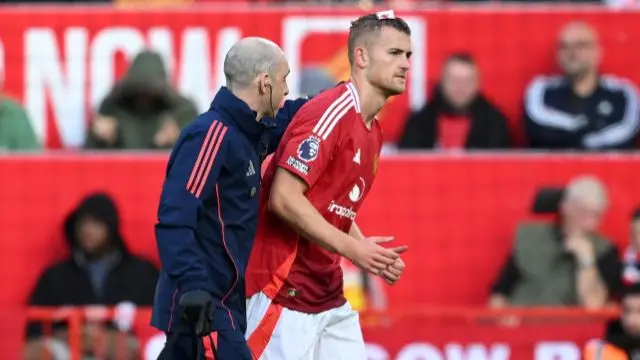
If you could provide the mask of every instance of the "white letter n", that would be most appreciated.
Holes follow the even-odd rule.
[[[64,46],[64,68],[60,57],[55,34],[53,30],[48,28],[35,28],[27,31],[25,37],[26,64],[24,77],[25,81],[25,104],[32,118],[35,132],[43,141],[46,130],[46,124],[47,108],[46,104],[47,94],[52,100],[52,109],[62,141],[65,146],[78,146],[82,144],[85,133],[85,78],[86,50],[88,34],[84,28],[71,28],[65,31]]]

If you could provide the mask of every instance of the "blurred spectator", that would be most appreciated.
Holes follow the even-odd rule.
[[[622,300],[622,312],[620,318],[610,321],[607,325],[604,337],[602,340],[593,341],[587,344],[585,351],[585,360],[640,360],[640,284],[634,284],[626,288]]]
[[[522,224],[518,227],[513,250],[493,286],[489,305],[497,309],[508,305],[523,306],[583,306],[587,308],[599,308],[605,305],[610,295],[619,289],[620,279],[620,264],[615,246],[597,232],[603,214],[607,207],[608,202],[606,190],[601,182],[594,177],[587,176],[574,179],[568,186],[559,205],[559,223],[545,223],[539,222]]]
[[[559,36],[557,55],[559,64],[565,75],[548,77],[542,76],[536,77],[529,85],[524,98],[526,136],[530,147],[538,149],[585,149],[589,150],[634,149],[639,129],[638,106],[638,95],[635,86],[626,80],[606,75],[600,75],[598,69],[601,57],[601,49],[595,31],[589,25],[579,22],[569,24],[562,29]]]
[[[158,271],[152,264],[130,253],[127,249],[120,232],[118,211],[114,202],[109,196],[102,194],[95,194],[85,198],[82,202],[66,219],[64,225],[65,236],[71,250],[69,258],[53,265],[44,272],[33,291],[29,304],[33,306],[74,306],[97,305],[112,306],[123,303],[132,303],[138,306],[152,306]],[[55,359],[64,358],[64,353],[69,350],[65,342],[69,335],[63,324],[54,324],[52,337],[44,337],[42,325],[30,324],[27,330],[29,340],[25,349],[25,359],[41,359],[43,352],[47,350],[53,354]],[[86,355],[93,354],[99,350],[97,345],[106,339],[106,359],[115,359],[116,347],[115,345],[119,329],[112,324],[106,324],[107,328],[101,336],[102,324],[89,322],[83,329],[83,343]],[[134,359],[138,346],[134,337],[129,335],[126,342],[127,359]]]
[[[498,108],[494,105],[481,93],[478,67],[474,59],[469,54],[461,53],[450,56],[444,64],[441,81],[435,88],[432,97],[424,108],[409,117],[399,145],[400,149],[431,149],[435,148],[450,149],[497,149],[508,148],[510,144],[507,120]]]
[[[92,149],[167,149],[172,147],[184,126],[195,118],[198,114],[194,103],[177,93],[170,84],[166,70],[159,54],[152,51],[144,51],[136,56],[123,79],[119,81],[103,101],[99,108],[97,117],[93,121],[84,147]]]
[[[26,112],[20,104],[5,96],[0,95],[0,151],[6,150],[13,151],[26,151],[37,150],[41,148]]]
[[[622,278],[625,285],[640,283],[640,207],[633,212],[631,219],[630,230],[631,240],[624,253],[623,260]]]

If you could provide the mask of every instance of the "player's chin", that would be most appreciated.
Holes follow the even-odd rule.
[[[406,82],[401,78],[395,78],[393,82],[388,85],[386,91],[391,95],[398,95],[404,93],[406,90]]]

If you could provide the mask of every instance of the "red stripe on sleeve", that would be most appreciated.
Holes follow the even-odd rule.
[[[221,133],[217,136],[219,130],[220,129],[216,130],[215,142],[215,147],[212,152],[212,154],[208,159],[206,168],[204,171],[204,175],[201,180],[199,184],[198,188],[195,194],[197,198],[199,197],[203,189],[212,167],[221,144],[227,131],[227,127],[222,127]]]
[[[207,161],[210,157],[220,131],[223,126],[220,122],[216,120],[210,126],[204,141],[201,146],[199,154],[194,165],[186,187],[189,192],[195,195],[196,191],[201,180],[203,171],[206,166]]]
[[[214,121],[210,127],[205,138],[205,140],[202,145],[198,156],[195,164],[193,167],[191,174],[186,187],[189,191],[193,185],[199,166],[201,162],[207,146],[206,146],[209,142],[213,133],[215,127],[218,121]]]

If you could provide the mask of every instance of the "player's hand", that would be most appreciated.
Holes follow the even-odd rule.
[[[352,255],[347,254],[347,257],[355,264],[375,275],[380,275],[389,265],[393,264],[395,260],[399,258],[400,254],[404,253],[409,248],[406,246],[399,246],[392,248],[385,248],[379,245],[379,243],[392,241],[388,238],[373,240],[373,238],[367,238],[374,241],[358,241]]]
[[[203,290],[195,290],[184,293],[181,297],[179,302],[181,318],[187,323],[193,325],[197,336],[205,336],[209,334],[213,331],[212,324],[213,310],[214,310],[212,297],[209,293]]]
[[[403,260],[399,256],[395,261],[379,274],[388,285],[393,285],[398,281],[404,270],[405,264]],[[375,242],[377,244],[387,243],[394,240],[394,236],[375,236],[369,237],[366,240]]]
[[[377,244],[381,244],[390,242],[394,240],[394,237],[392,236],[372,236],[365,239],[368,241],[373,242]]]
[[[381,276],[388,285],[394,285],[400,278],[405,268],[405,263],[399,256],[394,262],[394,263],[387,267],[381,274]]]

